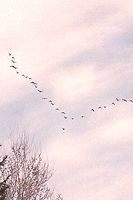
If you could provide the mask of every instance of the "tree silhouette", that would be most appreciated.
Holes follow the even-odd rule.
[[[49,181],[53,174],[53,169],[52,171],[49,167],[49,163],[43,161],[41,154],[42,153],[32,153],[28,140],[24,137],[12,144],[11,149],[11,153],[8,157],[6,164],[5,171],[6,176],[10,176],[8,180],[8,184],[9,186],[7,189],[6,200],[12,199],[13,200],[51,200],[58,199],[54,197],[54,190],[49,187]]]
[[[4,156],[0,162],[0,200],[5,200],[6,198],[7,190],[8,188],[7,181],[9,177],[8,175],[6,178],[3,178],[3,168],[4,168],[7,157],[8,156]]]

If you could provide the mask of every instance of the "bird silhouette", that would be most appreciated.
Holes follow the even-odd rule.
[[[15,59],[13,56],[12,59]]]
[[[103,107],[99,106],[98,109],[101,109]]]
[[[106,106],[102,106],[105,108],[106,108]]]
[[[11,53],[9,53],[9,56],[11,56]]]
[[[63,131],[65,131],[65,128],[62,128]]]
[[[73,116],[71,119],[74,120]]]
[[[16,63],[16,61],[12,60],[10,60],[14,63]]]
[[[10,68],[19,69],[13,65],[9,67],[12,67]]]
[[[91,111],[95,112],[94,109],[91,109]]]
[[[84,118],[86,116],[82,115],[81,114],[81,118]]]
[[[123,99],[121,100],[127,102],[127,100],[125,99]]]
[[[67,119],[66,115],[65,117],[64,115],[64,119]]]
[[[37,85],[37,83],[33,81],[32,80],[31,84]]]
[[[20,72],[16,71],[17,74],[20,74],[18,73]]]
[[[49,100],[50,103],[52,103],[52,100]]]
[[[112,104],[113,105],[115,105],[114,101]]]
[[[120,99],[116,98],[117,101],[120,101],[118,100]]]
[[[54,109],[57,111],[59,111],[59,108]]]
[[[133,100],[129,100],[129,101],[133,103]]]
[[[65,112],[61,112],[63,114],[67,114]]]
[[[23,74],[21,75],[25,78],[27,78],[29,77]]]
[[[39,93],[40,91],[40,93],[44,91],[40,90],[38,90]]]
[[[54,106],[54,103],[51,103],[52,106]]]
[[[45,98],[41,98],[45,100],[49,98],[43,97]]]
[[[29,77],[29,81],[30,80],[33,78]]]

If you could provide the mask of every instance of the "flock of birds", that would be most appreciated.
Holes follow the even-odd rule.
[[[19,75],[30,81],[30,84],[34,85],[33,86],[37,91],[38,92],[43,94],[44,92],[43,90],[39,89],[37,82],[32,79],[33,78],[25,74],[20,72],[18,67],[16,65],[16,60],[14,56],[12,56],[12,53],[9,53],[9,57],[11,58],[11,63],[10,68],[14,69],[18,75]],[[62,115],[65,120],[70,119],[70,120],[74,120],[77,118],[73,117],[68,117],[68,116],[65,111],[63,111],[58,107],[56,107],[56,105],[49,97],[43,96],[42,99],[43,100],[47,101],[54,109],[54,110],[58,112]],[[112,106],[115,106],[117,102],[119,102],[120,101],[133,103],[133,99],[124,99],[126,98],[119,99],[121,98],[116,98],[114,102],[111,103]],[[90,108],[90,112],[94,112],[93,113],[101,109],[105,109],[108,107],[104,105],[105,106],[100,106],[96,109],[92,108],[91,110]],[[84,118],[87,116],[85,115],[80,115],[80,118]],[[65,129],[66,128],[62,127],[62,130],[65,131]]]

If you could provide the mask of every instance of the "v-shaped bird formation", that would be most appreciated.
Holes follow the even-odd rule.
[[[42,95],[41,99],[48,102],[54,110],[61,114],[65,121],[66,120],[76,120],[77,118],[69,116],[70,115],[67,115],[65,111],[63,111],[58,107],[57,107],[55,102],[53,102],[53,100],[48,97],[44,95],[44,91],[40,89],[37,82],[33,80],[31,76],[29,76],[26,74],[20,72],[18,67],[16,65],[16,60],[14,56],[12,56],[12,53],[9,53],[9,55],[11,63],[10,68],[14,70],[15,70],[16,74],[22,77],[23,77],[29,81],[30,81],[30,85],[31,83],[32,85],[37,92],[42,94],[43,96]],[[119,97],[115,98],[114,102],[111,102],[111,104],[107,106],[107,105],[100,106],[96,108],[91,108],[89,111],[93,113],[97,112],[97,111],[102,109],[106,109],[110,106],[113,105],[111,106],[116,106],[118,102],[120,102],[133,103],[133,99],[117,98]],[[79,115],[80,118],[83,119],[88,115]],[[62,131],[64,131],[67,129],[63,127],[62,126]]]

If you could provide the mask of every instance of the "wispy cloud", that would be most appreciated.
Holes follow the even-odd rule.
[[[131,200],[133,196],[132,189],[132,171],[133,173],[132,144],[133,139],[132,134],[133,127],[132,124],[133,117],[132,116],[133,107],[132,103],[119,101],[115,107],[112,104],[116,97],[130,99],[132,96],[132,78],[133,74],[132,65],[133,42],[132,37],[132,23],[133,11],[132,2],[122,0],[118,1],[110,0],[108,2],[95,0],[91,1],[86,0],[58,1],[53,0],[36,2],[38,1],[33,0],[32,3],[25,0],[17,2],[15,0],[0,2],[1,41],[0,50],[1,56],[0,79],[0,121],[1,137],[6,139],[12,129],[13,131],[17,127],[28,130],[37,140],[42,142],[43,150],[48,153],[49,160],[55,163],[55,173],[56,189],[64,194],[64,199],[75,200],[85,199],[98,200],[105,198],[109,200]],[[17,75],[15,71],[11,70],[8,55],[10,50],[17,60],[16,64],[21,72],[31,76],[38,83],[39,87],[44,90],[44,95],[54,100],[55,105],[70,116],[74,116],[76,120],[64,120],[60,113],[55,111],[48,102],[42,101],[42,96],[35,91],[30,82]],[[107,105],[106,109],[98,110],[97,108],[102,105]],[[91,108],[97,109],[95,113],[90,112]],[[85,114],[85,118],[81,119],[81,114]],[[66,128],[65,132],[62,131],[62,127]]]

